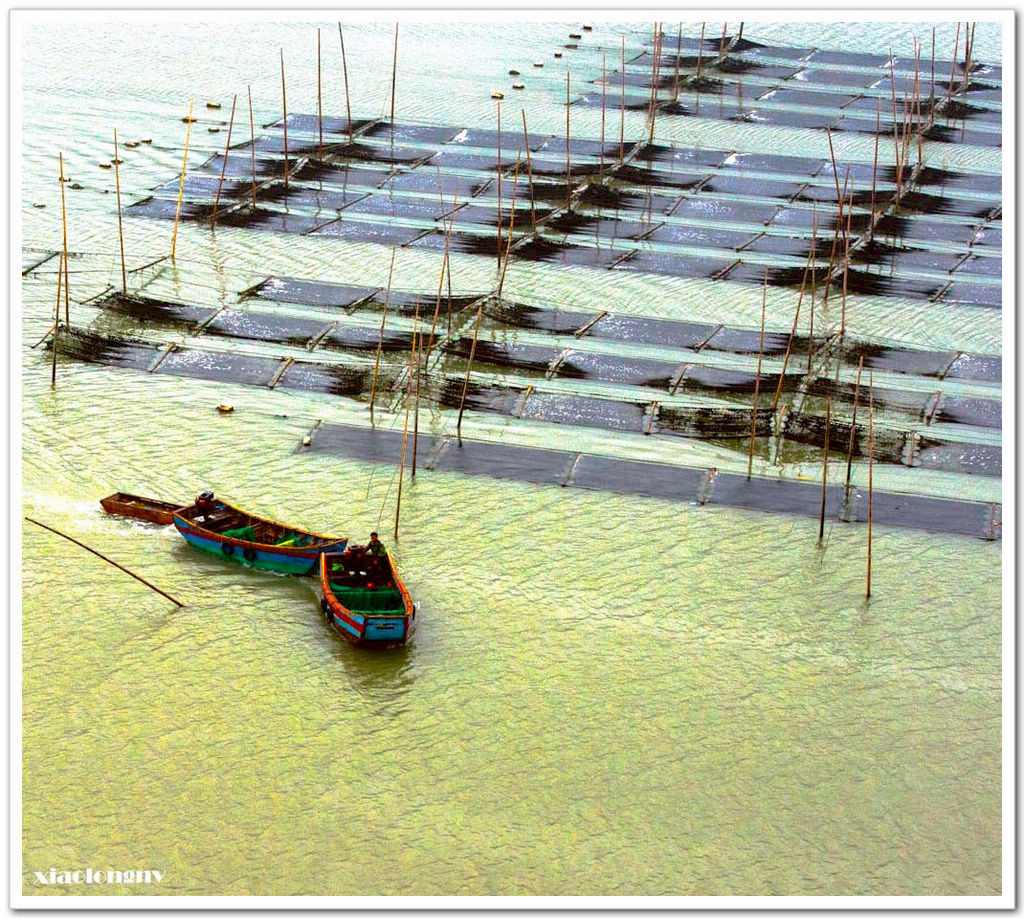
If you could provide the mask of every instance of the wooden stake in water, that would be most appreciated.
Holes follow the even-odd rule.
[[[855,440],[857,409],[859,400],[859,390],[864,359],[862,353],[859,360],[858,370],[855,387],[851,424],[848,448],[848,457],[845,486],[848,498],[851,481],[852,465],[852,452],[855,444]]]
[[[566,177],[567,189],[566,208],[571,210],[572,181],[571,176],[570,137],[570,74],[567,69],[566,78]]]
[[[370,414],[372,423],[376,386],[382,353],[383,337],[388,310],[395,257],[395,250],[393,247],[392,251],[386,295],[379,334],[376,357],[371,387],[370,400]]]
[[[871,200],[871,219],[869,235],[869,241],[873,242],[876,220],[876,193],[877,175],[878,157],[880,133],[880,101],[876,100],[876,126],[874,148],[874,155],[872,177]]]
[[[190,105],[188,119],[184,153],[174,223],[172,235],[172,243],[170,255],[172,262],[175,258],[176,244],[176,238],[184,187],[188,150],[190,138],[194,100],[190,100]]]
[[[681,44],[682,22],[679,22],[678,27],[676,56],[673,89],[673,101],[678,101],[679,85],[680,67],[682,46]]]
[[[395,100],[396,88],[397,60],[399,25],[396,21],[395,30],[392,80],[391,95],[390,122],[392,130],[392,145],[394,141]]]
[[[751,479],[756,430],[760,381],[760,376],[763,352],[765,318],[767,287],[768,269],[766,267],[763,290],[761,320],[758,359],[753,401],[751,425],[751,431],[748,459],[747,481]]]
[[[497,198],[498,210],[497,233],[497,248],[496,252],[497,264],[497,269],[500,270],[502,246],[502,224],[503,220],[502,203],[502,161],[501,108],[501,101],[497,100]]]
[[[323,120],[322,97],[322,76],[321,53],[321,31],[318,27],[317,32],[317,97],[319,138],[318,143],[318,159],[323,160]]]
[[[537,230],[533,182],[530,146],[525,113],[525,109],[522,109],[522,115],[524,139],[524,144],[526,155],[528,171],[530,203],[531,207],[532,233],[536,234]]]
[[[114,150],[115,154],[114,161],[116,193],[118,216],[119,238],[121,259],[122,277],[122,290],[127,294],[125,253],[123,231],[121,201],[119,181],[119,164],[117,132],[116,127],[114,130]]]
[[[811,296],[808,339],[808,353],[807,372],[809,376],[812,368],[814,341],[814,316],[816,300],[816,237],[818,225],[818,216],[816,212],[816,204],[812,204],[812,232],[810,262],[811,266],[810,278],[811,282]]]
[[[831,394],[829,393],[827,403],[824,440],[823,473],[819,528],[819,544],[823,541],[827,491],[828,460],[829,452],[829,441],[831,421]]]
[[[873,500],[873,449],[874,445],[873,430],[873,418],[874,414],[873,399],[873,374],[869,374],[869,452],[868,475],[869,480],[867,558],[867,579],[866,598],[870,598],[871,592],[872,546]]]
[[[701,34],[698,49],[698,57],[696,71],[696,79],[699,83],[701,76],[703,51],[705,38],[706,22],[702,22],[701,27]]]
[[[452,231],[455,222],[454,213],[457,206],[457,193],[453,196],[451,218],[447,223],[445,235],[445,243],[434,313],[431,325],[430,334],[424,359],[428,361],[435,342],[435,335],[446,272],[450,281],[450,243]],[[442,212],[444,209],[444,203],[440,180],[440,173],[438,169],[439,193],[441,200]],[[449,299],[449,320],[450,318],[450,297]]]
[[[601,113],[601,146],[599,154],[599,175],[603,175],[603,165],[605,141],[606,113],[607,68],[606,67],[606,53],[602,52],[602,78],[601,82],[602,86]]]
[[[408,437],[408,428],[412,397],[413,365],[413,360],[415,356],[415,336],[414,336],[408,371],[408,382],[407,387],[406,410],[404,423],[398,487],[394,525],[394,539],[397,543],[399,536],[399,521],[405,461]]]
[[[418,422],[420,382],[422,359],[422,333],[418,331],[420,302],[417,297],[415,304],[415,308],[413,332],[413,348],[415,371],[415,393],[413,443],[411,470],[411,476],[415,477],[417,461],[418,441]]]
[[[339,21],[338,25],[343,67],[346,104],[346,111],[349,139],[350,145],[353,140],[353,129],[350,102],[349,87],[347,72],[347,64],[341,23]]]
[[[792,327],[777,388],[774,397],[772,407],[773,412],[777,410],[784,382],[792,347],[795,339],[802,302],[805,292],[808,277],[812,265],[814,248],[813,243],[808,255],[803,275]]]
[[[64,254],[62,250],[59,257],[57,294],[55,308],[55,317],[52,331],[53,333],[52,348],[53,346],[51,373],[51,387],[55,388],[56,384],[56,376],[57,358],[60,323],[60,312],[64,258]]]
[[[626,73],[625,70],[625,36],[621,37],[621,82],[620,115],[620,139],[619,160],[620,166],[624,160],[624,138],[625,116]]]
[[[955,71],[959,49],[959,40],[961,24],[958,21],[952,61],[948,90],[946,100],[947,105],[951,102],[954,87]]]
[[[252,206],[255,211],[257,205],[256,192],[256,176],[255,153],[254,122],[251,89],[251,85],[247,86],[248,93],[249,113],[251,133],[250,145],[251,161],[251,180]]]
[[[287,121],[288,119],[286,97],[285,72],[284,63],[283,50],[282,48],[280,54],[282,92],[283,120],[284,170],[284,183],[286,195],[289,187],[289,167],[288,144],[288,128]]]
[[[218,183],[214,207],[211,219],[212,225],[216,225],[219,203],[227,166],[237,98],[237,94],[234,94],[233,99],[229,122],[229,127],[224,153],[221,172]]]

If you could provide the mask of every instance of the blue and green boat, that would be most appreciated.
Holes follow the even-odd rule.
[[[172,522],[188,543],[201,550],[256,569],[286,574],[304,575],[317,572],[319,557],[326,552],[343,552],[349,539],[315,533],[251,514],[215,497],[211,491],[199,495],[195,503],[174,512]]]

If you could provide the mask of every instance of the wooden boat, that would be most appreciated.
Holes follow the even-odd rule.
[[[170,525],[173,520],[173,512],[184,508],[181,504],[157,500],[121,492],[117,492],[104,498],[100,501],[102,507],[108,514],[117,515],[140,519],[162,525]]]
[[[299,575],[315,572],[318,559],[324,552],[345,550],[347,539],[310,532],[248,513],[214,497],[213,492],[203,492],[194,504],[177,510],[173,515],[173,523],[182,536],[192,545],[199,549],[257,569]]]
[[[355,547],[347,551],[321,554],[319,564],[320,588],[322,593],[321,608],[330,626],[353,645],[387,649],[404,646],[415,625],[416,609],[389,556],[371,556],[362,548]]]

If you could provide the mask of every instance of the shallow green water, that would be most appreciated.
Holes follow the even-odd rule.
[[[1001,543],[876,529],[872,603],[864,603],[864,531],[835,524],[825,552],[816,548],[816,521],[426,472],[404,483],[400,542],[392,542],[395,469],[293,452],[318,419],[367,421],[358,402],[131,373],[61,362],[58,389],[50,391],[48,355],[26,348],[46,331],[56,278],[43,272],[24,281],[23,513],[78,537],[187,603],[181,610],[106,564],[27,522],[23,527],[23,893],[110,894],[115,887],[34,887],[33,870],[159,868],[166,876],[146,893],[185,895],[994,895],[1000,892]],[[32,34],[25,67],[24,244],[54,247],[60,222],[53,156],[59,147],[86,188],[70,201],[73,250],[100,254],[78,263],[98,273],[71,278],[77,300],[99,292],[118,272],[112,203],[99,192],[108,127],[155,137],[121,177],[138,194],[175,171],[186,98],[245,91],[273,100],[277,43],[294,59],[316,44],[311,25],[208,32],[91,29],[66,43],[52,29]],[[173,532],[104,516],[97,499],[119,489],[184,501],[207,486],[244,507],[320,531],[381,529],[422,612],[413,644],[398,654],[361,654],[328,632],[309,582],[254,574],[193,551]],[[162,273],[150,291],[202,302],[226,301],[266,271],[382,284],[388,267],[378,248],[182,227],[177,270]],[[569,26],[516,26],[499,38],[481,26],[415,27],[422,57],[402,75],[400,115],[487,125],[490,80],[554,47]],[[754,323],[760,291],[716,291],[679,303],[685,284],[524,267],[510,269],[505,290],[565,302],[603,302],[615,311]],[[999,314],[934,315],[918,304],[863,302],[850,323],[921,346],[1000,351]],[[748,26],[747,34],[878,51],[914,31],[905,26]],[[355,28],[346,48],[368,75],[362,111],[378,111],[392,32],[385,26]],[[137,264],[167,250],[168,224],[126,221],[126,246]],[[564,447],[541,425],[506,431],[493,420],[468,418],[463,430]],[[419,286],[438,269],[433,255],[400,252],[395,286]],[[455,283],[485,288],[491,271],[467,257],[455,261]],[[557,129],[557,103],[530,89],[539,129]],[[464,66],[452,73],[433,52],[456,47]],[[961,485],[934,475],[924,489],[942,494]],[[998,42],[979,27],[984,59],[993,60]],[[774,324],[788,324],[791,303],[779,295]],[[213,410],[222,399],[237,406],[230,416]]]

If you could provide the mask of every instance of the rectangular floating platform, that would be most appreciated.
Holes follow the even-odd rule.
[[[425,468],[554,486],[578,487],[586,490],[611,492],[816,518],[820,512],[821,482],[757,478],[747,479],[742,475],[571,452],[447,437],[443,440],[421,434],[418,454],[431,456]],[[874,523],[991,540],[1000,538],[1000,504],[949,499],[875,491],[872,499]],[[402,431],[327,423],[313,429],[309,446],[297,446],[298,451],[375,463],[397,464],[401,458]],[[830,485],[826,490],[826,517],[827,521],[865,522],[867,514],[867,493],[854,488],[849,506],[844,503],[844,488]]]

